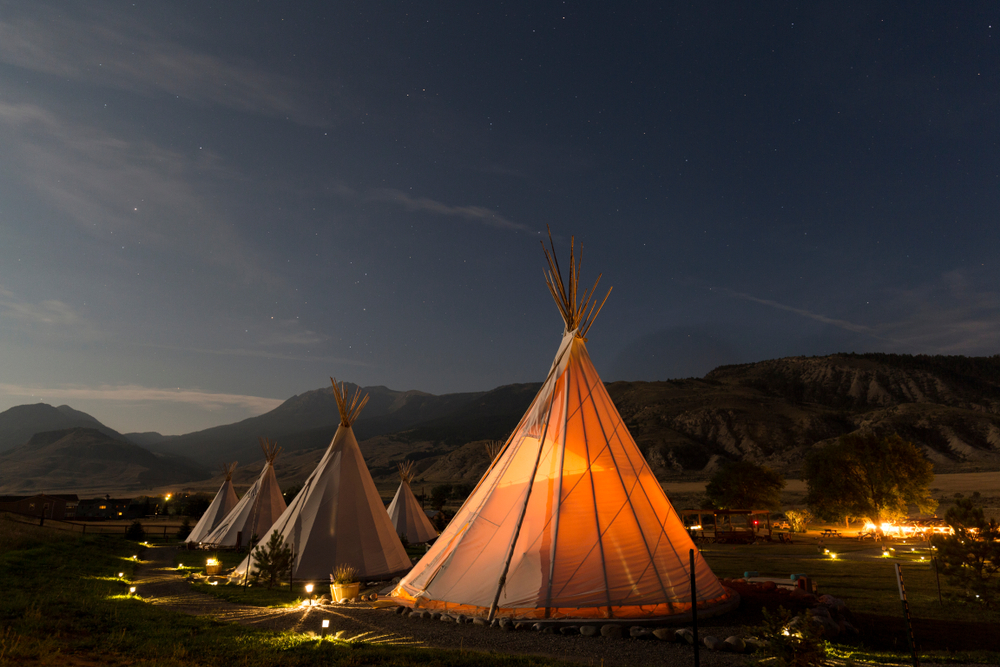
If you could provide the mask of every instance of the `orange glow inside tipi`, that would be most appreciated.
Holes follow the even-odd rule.
[[[585,335],[600,309],[591,302],[594,290],[577,298],[576,283],[579,267],[571,253],[570,284],[564,288],[554,255],[546,252],[550,265],[548,283],[566,323],[566,331],[546,381],[498,457],[431,549],[395,589],[392,596],[404,605],[491,617],[500,616],[529,619],[648,619],[690,616],[691,606],[689,550],[695,546],[628,431],[588,356]],[[735,593],[723,587],[695,548],[695,570],[699,615],[725,612],[739,601]]]

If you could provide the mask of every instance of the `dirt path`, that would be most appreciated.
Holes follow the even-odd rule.
[[[348,638],[366,633],[366,638],[440,648],[545,656],[586,665],[685,666],[692,664],[693,655],[691,647],[654,640],[619,640],[596,637],[545,635],[531,631],[506,632],[483,626],[404,618],[392,612],[392,608],[374,608],[364,604],[282,609],[270,609],[231,603],[195,592],[173,566],[176,547],[152,547],[145,550],[143,563],[136,569],[135,580],[143,599],[152,604],[186,614],[211,617],[218,620],[272,631],[319,632],[322,619],[330,619],[330,632],[344,631]],[[701,664],[707,667],[734,667],[746,664],[745,656],[701,649]],[[702,636],[710,634],[723,638],[740,632],[738,628],[713,625],[710,620],[699,630]]]

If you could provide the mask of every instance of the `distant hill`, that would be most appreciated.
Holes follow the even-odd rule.
[[[102,424],[92,416],[65,405],[56,407],[43,403],[14,406],[0,414],[0,453],[24,444],[36,433],[82,427],[95,429],[113,438],[124,439],[120,433]]]
[[[1000,469],[1000,356],[982,358],[869,354],[841,354],[822,357],[795,357],[717,368],[703,378],[654,382],[613,382],[605,386],[655,474],[662,480],[706,478],[722,459],[747,459],[774,467],[793,477],[800,474],[805,455],[813,447],[864,427],[886,434],[895,432],[921,446],[939,473]],[[503,403],[491,392],[477,401],[490,417],[478,420],[474,403],[443,419],[360,443],[375,477],[390,481],[408,446],[417,465],[417,482],[475,482],[489,464],[480,441],[508,436],[539,385],[517,385],[526,400]]]
[[[332,388],[322,388],[291,397],[272,411],[236,423],[174,437],[158,442],[146,441],[151,450],[185,456],[206,465],[213,465],[227,461],[253,462],[261,458],[258,440],[262,436],[273,439],[288,452],[324,446],[329,443],[340,419]],[[354,427],[357,438],[363,439],[408,428],[416,424],[436,420],[452,413],[480,397],[483,393],[448,394],[439,396],[416,391],[393,391],[381,385],[362,389],[369,395],[368,403]],[[356,386],[347,384],[348,392],[352,394]]]
[[[174,457],[155,454],[139,446],[108,435],[94,428],[77,428],[37,433],[26,443],[0,454],[0,492],[8,494],[89,490],[100,492],[110,489],[121,491],[143,491],[170,484],[178,484],[207,477],[209,472],[200,467]]]
[[[717,368],[703,378],[652,382],[613,382],[606,388],[655,474],[662,480],[705,479],[723,459],[746,459],[774,467],[793,477],[799,474],[806,454],[813,447],[865,427],[884,433],[896,432],[920,446],[940,472],[1000,470],[1000,356],[982,358],[872,354],[839,354],[822,357],[794,357]],[[540,388],[540,383],[505,385],[489,392],[435,396],[417,391],[400,392],[381,387],[364,388],[372,397],[354,428],[373,478],[385,486],[396,482],[396,465],[403,460],[415,461],[416,484],[475,483],[489,463],[483,444],[488,439],[506,440]],[[320,389],[295,396],[265,415],[199,432],[168,438],[155,434],[129,434],[161,454],[190,456],[217,473],[218,462],[238,460],[241,464],[233,479],[238,484],[249,484],[259,472],[263,461],[257,442],[260,435],[276,439],[285,450],[274,466],[283,488],[305,480],[335,433],[339,418],[331,389]],[[193,476],[190,487],[214,492],[218,478],[198,480]],[[50,406],[18,406],[41,410],[67,415]],[[0,435],[7,415],[17,408],[0,414]],[[0,462],[0,476],[8,473]]]

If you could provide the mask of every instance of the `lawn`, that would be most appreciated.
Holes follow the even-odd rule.
[[[143,549],[119,537],[71,534],[12,522],[0,516],[0,664],[31,662],[47,664],[215,665],[554,665],[561,664],[545,658],[461,653],[454,651],[331,641],[304,634],[268,632],[167,611],[128,595],[128,585]],[[942,580],[943,604],[938,601],[936,581],[920,545],[897,544],[894,559],[865,556],[874,543],[829,539],[824,544],[838,555],[837,560],[819,554],[812,537],[791,545],[702,545],[706,560],[719,577],[741,577],[746,569],[777,577],[802,572],[818,583],[820,591],[844,599],[855,615],[869,615],[877,625],[867,631],[901,635],[902,614],[892,563],[901,562],[914,617],[920,622],[955,627],[969,635],[995,635],[1000,613],[953,600],[956,592]],[[283,587],[273,590],[204,586],[214,595],[261,606],[294,604],[303,593]],[[884,646],[869,642],[867,648],[835,644],[832,651],[839,657],[897,663],[909,662],[905,646]],[[1000,663],[1000,652],[921,651],[922,661]],[[179,552],[178,563],[202,571],[209,552]],[[753,622],[745,609],[736,616],[740,621]],[[223,565],[235,564],[222,552]]]
[[[325,640],[306,634],[269,632],[163,610],[128,594],[129,581],[137,563],[131,556],[142,558],[141,547],[120,537],[63,533],[12,521],[0,514],[0,650],[0,664],[177,666],[207,665],[235,666],[378,665],[509,666],[552,666],[566,664],[544,658],[463,653],[456,651]]]

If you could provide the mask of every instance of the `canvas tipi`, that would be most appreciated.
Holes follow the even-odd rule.
[[[388,508],[388,514],[397,534],[401,537],[405,535],[408,542],[415,544],[427,542],[437,537],[438,533],[424,512],[410,487],[409,483],[413,476],[412,470],[413,464],[410,460],[398,465],[401,482],[395,495]]]
[[[596,286],[578,298],[577,285],[579,266],[572,253],[568,285],[564,285],[554,254],[546,250],[549,267],[547,282],[565,323],[565,332],[547,379],[512,435],[464,505],[425,556],[393,591],[393,599],[406,606],[439,609],[492,618],[496,616],[539,620],[598,619],[689,619],[692,607],[689,554],[694,545],[613,404],[588,355],[585,336],[600,309],[593,297]],[[695,548],[694,572],[699,616],[722,612],[738,604],[738,595],[723,587]]]
[[[234,462],[229,465],[223,465],[225,480],[208,508],[194,527],[185,542],[196,544],[202,541],[229,513],[234,508],[238,501],[232,482],[232,474],[238,463]]]
[[[277,531],[291,548],[293,555],[292,577],[305,580],[326,580],[337,565],[351,565],[362,580],[377,578],[409,570],[411,563],[400,540],[395,531],[365,463],[351,426],[367,401],[367,395],[362,400],[358,389],[349,401],[341,388],[331,379],[341,418],[340,425],[323,457],[285,512],[277,520],[269,533]],[[242,580],[249,569],[252,574],[255,561],[253,553],[236,568],[230,579]]]
[[[265,456],[265,465],[258,478],[246,493],[220,524],[202,540],[203,544],[234,547],[248,546],[254,537],[259,540],[264,539],[269,532],[270,527],[286,508],[286,504],[279,488],[273,465],[275,459],[282,449],[266,438],[261,438],[260,443]]]

